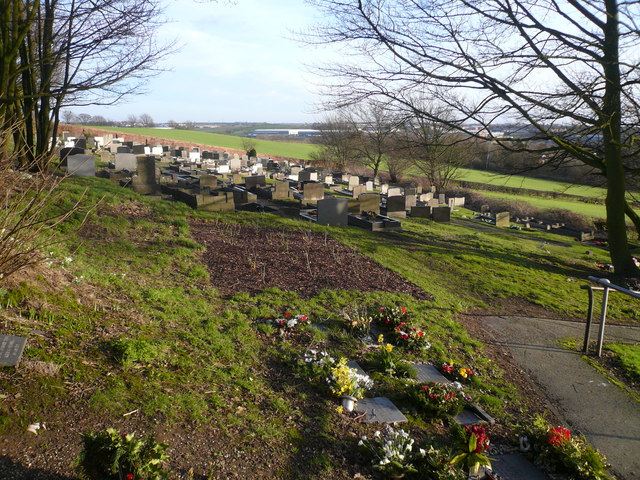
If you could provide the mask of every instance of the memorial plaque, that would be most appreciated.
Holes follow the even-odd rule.
[[[11,366],[17,366],[21,358],[26,342],[26,338],[12,335],[0,335],[0,367]]]
[[[357,371],[357,373],[364,376],[368,376],[367,374],[360,366],[355,360],[350,360],[352,361],[347,362],[347,366]]]
[[[355,409],[357,412],[365,414],[365,418],[368,423],[400,423],[407,422],[407,418],[402,413],[387,397],[376,397],[358,400]]]
[[[495,420],[482,409],[476,405],[469,405],[464,408],[462,412],[453,418],[458,424],[463,425],[490,424],[494,424]]]
[[[433,382],[447,384],[451,383],[451,381],[442,375],[437,369],[437,368],[430,364],[416,364],[413,365],[416,370],[417,375],[415,379],[422,383]]]
[[[491,470],[498,475],[500,479],[507,480],[548,480],[547,476],[527,459],[524,456],[516,454],[506,454],[504,455],[491,455],[492,459],[492,466]]]

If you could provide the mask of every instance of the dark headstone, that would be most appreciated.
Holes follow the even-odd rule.
[[[333,197],[331,198],[322,199],[317,201],[317,223],[322,225],[339,226],[344,227],[348,225],[348,200],[345,198],[339,198]]]
[[[61,166],[66,166],[66,160],[69,155],[84,155],[85,153],[84,149],[79,148],[75,147],[65,147],[60,150],[60,154]]]
[[[314,203],[324,198],[324,185],[321,183],[305,183],[303,186],[303,203]]]
[[[411,213],[411,217],[418,218],[423,218],[430,219],[431,217],[431,213],[432,207],[428,206],[414,206],[413,208],[412,206],[410,213]]]
[[[135,171],[137,168],[137,159],[135,155],[131,153],[117,153],[115,156],[115,170],[122,170]]]
[[[87,147],[87,142],[86,138],[82,137],[80,137],[75,140],[75,147],[80,149],[85,150]]]
[[[386,213],[388,217],[406,218],[406,201],[404,196],[388,196],[386,204]]]
[[[254,190],[256,187],[261,186],[266,186],[266,180],[264,175],[252,175],[254,176],[249,176],[244,178],[245,187],[249,190]]]
[[[497,474],[501,480],[548,480],[547,476],[527,459],[524,456],[515,454],[507,454],[503,455],[491,455],[491,470]]]
[[[447,206],[440,206],[432,208],[432,219],[436,222],[446,223],[450,222],[451,209]]]
[[[26,342],[26,338],[12,335],[0,335],[0,367],[13,366],[17,366],[21,358]]]
[[[132,153],[132,149],[130,147],[126,146],[118,146],[116,150],[116,153]]]
[[[360,205],[360,210],[358,214],[364,211],[375,212],[376,214],[380,214],[380,195],[375,193],[363,193],[358,198]]]

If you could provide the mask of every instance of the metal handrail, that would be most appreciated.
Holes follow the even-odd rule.
[[[602,286],[603,287],[595,287],[588,285],[581,286],[582,289],[587,289],[589,296],[589,304],[582,352],[586,354],[588,350],[593,311],[593,290],[602,290],[604,291],[601,309],[600,323],[597,350],[597,356],[600,357],[602,353],[603,342],[604,338],[604,330],[606,322],[606,315],[607,311],[609,290],[617,291],[638,299],[640,299],[640,292],[633,291],[611,283],[609,279],[590,276],[587,279]]]

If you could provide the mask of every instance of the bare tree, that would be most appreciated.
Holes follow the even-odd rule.
[[[80,113],[82,114],[77,115],[77,122],[83,125],[87,125],[91,123],[92,117],[91,115],[84,113]]]
[[[390,153],[392,140],[397,131],[398,122],[393,115],[393,111],[389,109],[388,102],[382,103],[370,100],[365,102],[353,105],[350,110],[351,129],[354,134],[353,148],[359,161],[364,165],[372,169],[374,177],[378,176],[379,169],[388,163],[388,154]]]
[[[173,50],[156,43],[155,35],[162,22],[159,0],[29,0],[22,2],[4,2],[10,5],[0,16],[2,31],[8,33],[0,43],[4,67],[0,74],[0,109],[0,121],[5,128],[21,122],[21,127],[14,131],[14,144],[29,163],[36,156],[41,159],[53,149],[61,108],[68,107],[115,103],[127,95],[140,92],[148,77],[158,72],[157,62]]]
[[[129,114],[126,119],[125,122],[126,126],[131,127],[135,127],[139,121],[138,117],[137,116],[133,114]]]
[[[329,168],[342,171],[357,158],[357,152],[355,146],[358,134],[354,128],[354,124],[351,118],[344,109],[326,117],[324,121],[317,126],[321,133],[318,142],[321,146],[318,156]]]
[[[155,125],[153,118],[148,114],[146,113],[142,113],[138,119],[139,123],[144,127],[154,127]]]
[[[70,124],[71,124],[77,121],[77,117],[76,116],[73,112],[69,110],[66,110],[62,112],[62,116],[65,123]]]
[[[490,132],[495,123],[507,119],[523,123],[529,129],[507,139],[495,138],[507,148],[526,148],[531,140],[545,141],[544,153],[565,152],[555,158],[571,156],[601,172],[607,180],[606,212],[610,255],[617,274],[637,277],[640,273],[631,258],[625,222],[625,213],[640,227],[640,219],[627,202],[625,171],[639,172],[632,161],[640,152],[640,143],[636,141],[639,115],[637,93],[640,82],[639,49],[640,32],[636,19],[640,17],[640,1],[620,2],[616,0],[509,0],[446,0],[438,2],[411,0],[309,0],[326,12],[326,23],[318,27],[314,42],[348,42],[359,61],[355,63],[324,67],[324,72],[343,80],[332,86],[335,106],[351,104],[373,96],[390,100],[399,109],[416,112],[460,130],[464,121],[477,123]],[[455,112],[454,122],[423,110],[413,101],[417,93],[435,98]],[[458,93],[453,97],[448,94],[454,90]]]

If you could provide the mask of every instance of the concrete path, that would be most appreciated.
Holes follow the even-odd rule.
[[[578,339],[578,344],[582,345],[585,325],[580,323],[537,318],[502,316],[489,316],[484,319],[487,326],[496,333],[496,343],[508,348],[516,361],[538,381],[570,426],[579,430],[586,435],[591,444],[603,453],[620,479],[629,480],[640,479],[640,403],[631,397],[588,364],[578,353],[561,348],[560,341],[572,337]],[[605,333],[605,343],[614,341],[631,342],[640,342],[640,327],[627,327],[607,325]],[[591,340],[596,340],[599,324],[592,326]]]

